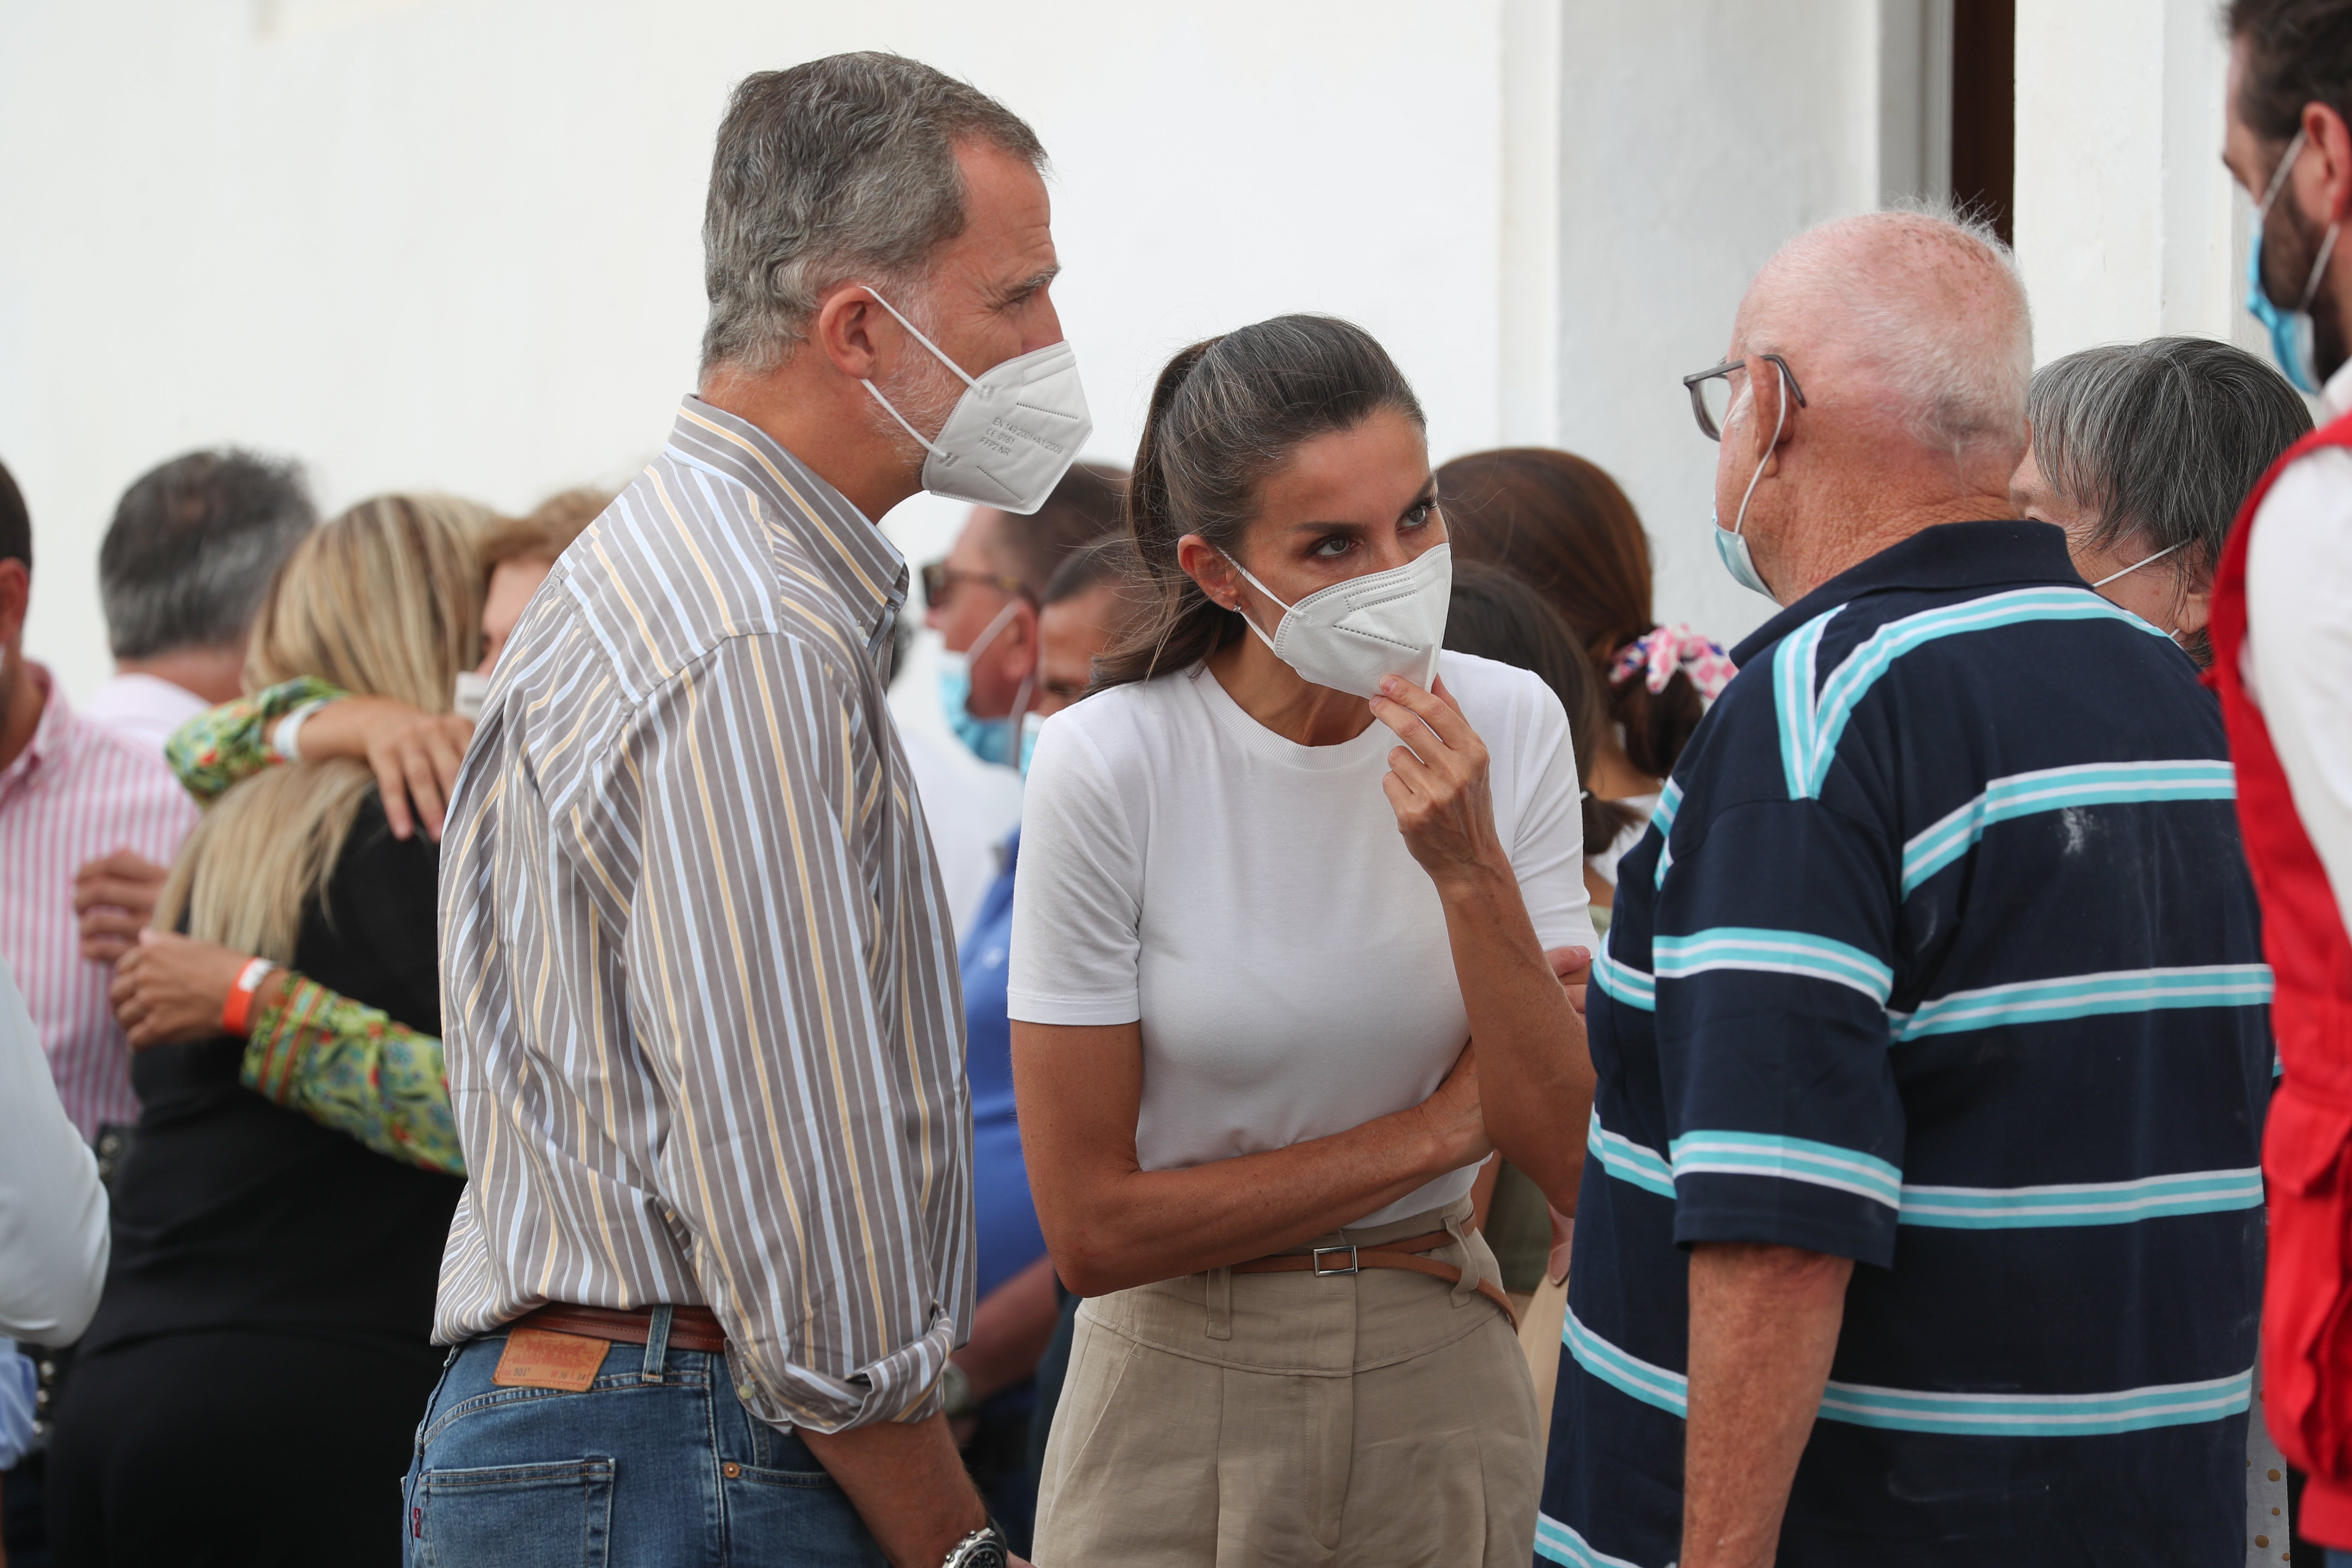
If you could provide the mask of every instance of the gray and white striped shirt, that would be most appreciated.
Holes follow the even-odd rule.
[[[553,1300],[614,1308],[707,1303],[726,1328],[744,1402],[764,1420],[827,1431],[927,1411],[950,1346],[968,1331],[974,1283],[970,1121],[954,942],[914,785],[884,700],[890,630],[905,595],[905,562],[853,505],[753,426],[688,397],[664,452],[566,553],[509,642],[457,784],[442,849],[442,946],[447,1079],[470,1180],[445,1254],[435,1334],[457,1343]]]

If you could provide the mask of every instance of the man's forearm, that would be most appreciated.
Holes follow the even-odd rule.
[[[894,1568],[936,1568],[957,1542],[986,1521],[986,1510],[969,1478],[943,1416],[906,1424],[878,1422],[830,1435],[797,1429],[808,1448],[846,1494]]]
[[[1761,1568],[1773,1563],[1790,1484],[1820,1406],[1838,1338],[1852,1259],[1779,1246],[1715,1243],[1695,1247],[1689,1270],[1690,1321],[1683,1568]]]

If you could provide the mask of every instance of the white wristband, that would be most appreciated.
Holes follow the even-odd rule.
[[[302,705],[278,721],[272,730],[269,743],[272,753],[282,762],[298,762],[301,760],[299,745],[299,731],[308,719],[328,704],[328,700],[318,700]]]

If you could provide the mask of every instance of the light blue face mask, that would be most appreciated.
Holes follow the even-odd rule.
[[[2277,200],[2308,136],[2300,130],[2288,145],[2264,195],[2254,213],[2249,248],[2247,310],[2269,332],[2274,358],[2291,383],[2306,395],[2318,395],[2322,381],[2315,360],[2315,334],[2309,307],[2316,294],[2342,225],[2331,225],[2320,247],[2298,303],[2293,310],[2284,310],[2271,300],[2263,281],[2262,265],[2263,231],[2268,213]]]
[[[1745,515],[1765,465],[1777,447],[1785,424],[1785,414],[1790,395],[1785,374],[1777,362],[1769,361],[1781,382],[1773,441],[1751,477],[1731,531],[1721,528],[1718,513],[1711,513],[1715,542],[1719,560],[1732,578],[1742,586],[1769,598],[1776,597],[1756,567],[1743,531]]]
[[[981,762],[996,766],[1019,766],[1024,773],[1030,750],[1034,747],[1034,734],[1024,731],[1034,674],[1022,681],[1012,714],[1001,719],[983,719],[970,712],[971,660],[982,653],[1011,620],[1021,601],[1010,601],[969,648],[961,653],[941,650],[939,680],[940,696],[948,725],[959,741]]]

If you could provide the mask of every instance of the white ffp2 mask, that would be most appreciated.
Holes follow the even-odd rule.
[[[935,437],[925,438],[868,379],[865,388],[929,452],[922,471],[923,488],[933,494],[1025,516],[1042,508],[1091,433],[1091,421],[1072,350],[1066,340],[1002,362],[975,378],[968,374],[870,286],[866,290],[932,355],[966,384],[966,389]]]
[[[1402,566],[1347,580],[1286,605],[1229,554],[1226,559],[1247,582],[1286,612],[1271,637],[1244,611],[1248,626],[1281,659],[1309,682],[1368,698],[1378,694],[1380,680],[1392,674],[1431,690],[1447,620],[1451,589],[1451,547],[1440,542]]]

